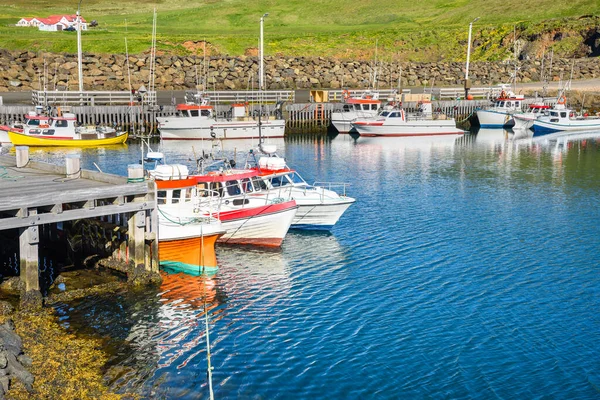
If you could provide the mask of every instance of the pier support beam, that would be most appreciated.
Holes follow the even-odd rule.
[[[38,252],[39,242],[39,226],[32,226],[19,229],[20,261],[20,277],[21,281],[24,286],[24,292],[21,297],[21,306],[24,308],[38,308],[42,306],[42,296],[40,291],[39,276],[39,256]],[[28,216],[37,214],[36,210],[23,210]]]
[[[128,242],[129,252],[129,259],[132,261],[135,268],[144,268],[145,264],[145,257],[144,253],[145,247],[145,237],[146,215],[145,211],[138,211],[130,215],[128,223],[129,227],[129,238]]]

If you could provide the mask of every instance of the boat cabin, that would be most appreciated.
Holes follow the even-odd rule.
[[[498,110],[505,110],[509,111],[520,110],[522,109],[524,99],[524,95],[515,95],[512,91],[508,91],[502,90],[499,96],[495,99],[494,104],[494,108]]]
[[[213,116],[213,107],[208,105],[184,104],[178,104],[176,107],[176,116],[181,117],[203,117],[207,118]]]
[[[372,99],[365,99],[359,98],[361,99],[349,98],[342,108],[342,112],[359,111],[368,111],[375,112],[379,109],[381,105],[381,101]]]
[[[66,113],[59,117],[52,118],[36,116],[31,116],[31,118],[24,127],[24,134],[31,135],[49,136],[65,138],[74,138],[76,133],[76,114]]]

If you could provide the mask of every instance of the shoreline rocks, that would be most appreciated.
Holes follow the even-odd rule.
[[[209,58],[205,72],[202,57],[196,56],[159,55],[156,59],[155,90],[186,90],[196,88],[198,82],[206,82],[207,89],[226,90],[250,90],[257,88],[259,61],[256,56],[214,56]],[[268,89],[366,88],[372,87],[374,71],[371,62],[323,58],[279,57],[265,57],[265,81]],[[76,54],[63,54],[41,53],[0,50],[0,92],[42,90],[78,90],[77,58]],[[129,90],[129,75],[131,75],[131,89],[136,90],[143,85],[148,86],[150,74],[150,56],[145,54],[130,56],[128,66],[124,55],[103,55],[83,54],[83,81],[85,90]],[[376,68],[377,87],[459,86],[463,84],[465,64],[460,62],[437,62],[423,63],[404,62],[400,63],[382,63]],[[591,79],[600,77],[600,63],[597,56],[572,60],[554,60],[551,73],[545,72],[554,81],[562,80],[575,79]],[[510,82],[515,69],[514,64],[503,62],[471,62],[469,72],[472,86],[487,86]],[[518,82],[523,83],[541,80],[542,66],[540,61],[528,60],[519,63]]]

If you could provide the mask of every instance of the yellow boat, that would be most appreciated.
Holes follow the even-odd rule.
[[[117,136],[100,138],[85,138],[89,135],[80,135],[84,138],[75,138],[53,137],[37,135],[30,135],[9,131],[8,134],[10,141],[16,146],[22,145],[25,146],[51,146],[72,147],[101,146],[119,144],[125,143],[128,137],[128,132],[125,132]]]

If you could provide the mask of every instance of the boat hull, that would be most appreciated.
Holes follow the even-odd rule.
[[[323,230],[327,231],[332,229],[339,219],[355,200],[342,201],[335,203],[313,204],[304,204],[295,196],[298,206],[298,210],[291,226],[292,229],[313,230]]]
[[[333,112],[331,115],[331,124],[335,127],[338,132],[344,134],[357,132],[352,125],[352,121],[358,118],[362,119],[375,117],[377,114],[376,110],[371,113],[365,111],[361,111],[360,113],[350,111],[352,112]]]
[[[193,274],[197,273],[216,272],[217,268],[217,263],[215,251],[215,244],[218,238],[225,233],[224,229],[219,221],[213,219],[213,223],[189,224],[181,224],[167,220],[161,213],[159,216],[159,259],[161,266],[175,270]]]
[[[533,124],[533,128],[534,132],[533,136],[536,137],[558,132],[573,132],[577,131],[600,130],[600,119],[595,119],[591,120],[571,120],[567,123],[555,123],[553,122],[536,120]]]
[[[166,140],[209,140],[214,138],[221,139],[244,139],[257,138],[261,136],[265,138],[280,138],[284,137],[285,131],[285,120],[271,120],[262,122],[259,136],[258,121],[251,121],[233,121],[221,123],[216,122],[198,126],[186,126],[183,124],[174,124],[161,123],[159,128],[161,139]]]
[[[26,146],[42,146],[65,147],[78,147],[101,146],[120,144],[125,143],[128,137],[127,131],[119,136],[99,139],[64,139],[40,136],[33,136],[10,131],[8,133],[9,138],[13,145],[17,146],[21,145]]]
[[[433,120],[411,121],[405,123],[401,123],[393,125],[387,125],[381,121],[369,122],[357,121],[352,124],[361,136],[370,137],[408,137],[456,135],[463,135],[464,131],[455,127],[454,119],[448,120]]]
[[[289,201],[281,203],[243,209],[221,212],[219,217],[226,232],[223,236],[218,239],[218,243],[250,245],[270,247],[280,247],[290,227],[298,208],[295,201]]]
[[[477,110],[477,116],[479,121],[480,127],[485,128],[498,128],[509,127],[514,125],[514,120],[512,114],[505,112],[490,110]]]
[[[535,118],[534,116],[524,115],[516,115],[513,117],[514,123],[514,129],[518,129],[527,130],[532,128]]]

